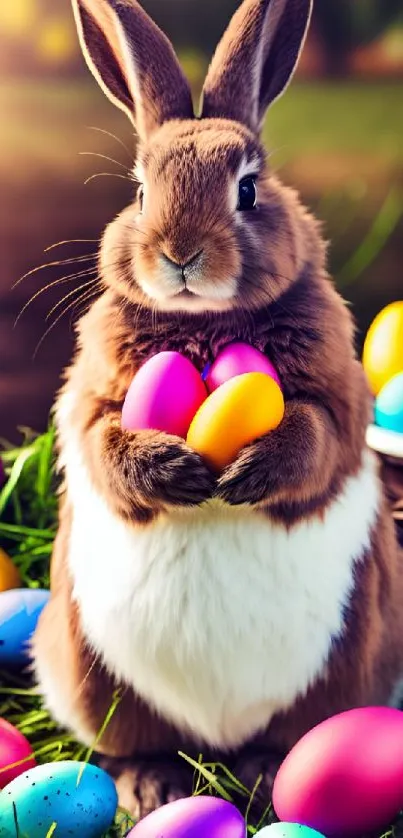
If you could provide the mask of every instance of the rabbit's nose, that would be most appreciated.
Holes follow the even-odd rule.
[[[162,252],[161,255],[163,259],[169,266],[174,268],[181,272],[184,272],[186,268],[189,268],[194,265],[198,262],[203,253],[203,249],[194,254],[188,261],[182,262],[178,262],[167,256],[166,253]]]

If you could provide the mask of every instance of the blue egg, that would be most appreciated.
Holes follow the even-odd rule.
[[[15,838],[16,834],[33,838],[45,838],[52,825],[56,823],[55,838],[70,838],[75,835],[84,838],[101,838],[112,824],[117,808],[117,793],[113,781],[107,773],[95,766],[73,761],[62,761],[38,766],[21,775],[4,788],[0,797],[0,838]],[[19,826],[16,832],[16,820]]]
[[[276,823],[264,828],[255,835],[255,838],[325,838],[322,834],[311,828],[306,826],[294,823],[280,822],[282,823]]]
[[[379,394],[375,404],[375,418],[376,424],[386,429],[400,433],[403,433],[403,372],[401,372],[391,378],[383,387]]]
[[[48,591],[40,589],[16,589],[0,593],[0,666],[21,667],[26,666],[29,662],[29,641],[35,630],[41,612],[48,601],[50,595]]]

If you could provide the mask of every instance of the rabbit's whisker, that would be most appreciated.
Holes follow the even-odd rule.
[[[90,176],[84,181],[84,185],[86,185],[96,178],[101,177],[113,177],[126,180],[125,181],[133,182],[132,178],[126,175],[122,175],[118,173],[103,172],[99,172]]]
[[[25,274],[12,285],[12,290],[18,286],[21,282],[30,276],[45,268],[58,266],[89,261],[96,259],[98,253],[92,253],[81,256],[69,258],[69,259],[55,261],[43,264],[32,269]]]
[[[71,307],[73,314],[77,313],[77,317],[80,317],[84,314],[84,310],[77,310],[82,303],[90,303],[85,311],[88,311],[92,302],[94,298],[99,296],[101,290],[95,287],[94,289],[90,289],[87,293],[82,295],[78,300],[74,300],[73,303],[74,303]],[[73,318],[71,318],[70,323],[72,326],[73,322]]]
[[[107,130],[94,126],[88,126],[88,130],[93,130],[108,136],[115,140],[119,143],[122,148],[126,151],[131,161],[134,157],[126,145],[121,139],[111,132]]]
[[[74,300],[69,303],[66,307],[50,325],[41,338],[36,347],[33,356],[33,360],[35,359],[40,348],[46,338],[57,324],[59,323],[62,318],[72,307],[80,302],[84,302],[92,296],[99,292],[97,288],[96,290],[92,289],[86,291],[78,300]]]
[[[74,239],[70,240],[63,240],[53,244],[45,248],[44,251],[46,253],[59,246],[72,243],[99,243],[101,239]]]
[[[81,156],[95,156],[93,157],[104,159],[117,165],[122,168],[125,172],[129,173],[128,167],[123,164],[115,159],[107,155],[101,153],[88,151],[80,151],[79,154]]]
[[[45,322],[49,320],[53,313],[55,313],[59,307],[63,305],[64,302],[79,292],[90,286],[94,286],[99,284],[98,278],[95,278],[81,284],[78,288],[74,288],[69,292],[51,308],[46,317]]]
[[[87,269],[86,271],[82,271],[74,274],[69,275],[66,277],[62,277],[48,284],[44,287],[40,289],[26,302],[21,310],[18,315],[14,323],[14,327],[15,329],[20,320],[24,313],[33,302],[40,296],[45,292],[50,289],[61,284],[71,281],[75,279],[87,276],[94,272],[95,269]]]

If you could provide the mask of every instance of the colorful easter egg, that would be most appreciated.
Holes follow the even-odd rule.
[[[376,397],[386,382],[398,373],[403,371],[403,301],[397,301],[387,306],[377,315],[369,329],[365,340],[363,352],[363,365],[373,393]]]
[[[45,838],[54,823],[58,824],[54,836],[78,836],[82,838],[101,838],[109,828],[114,818],[117,807],[117,795],[114,783],[107,773],[95,766],[77,762],[62,761],[38,766],[22,774],[4,789],[0,798],[0,838],[7,838],[16,834],[15,819],[18,823],[19,834],[31,838]]]
[[[403,806],[403,712],[389,707],[367,707],[347,711],[328,719],[311,730],[296,744],[283,763],[275,779],[273,791],[273,805],[279,820],[307,825],[329,837],[360,836],[381,829],[390,824]]]
[[[198,371],[189,360],[177,352],[161,352],[150,359],[139,369],[128,390],[122,412],[122,428],[129,430],[158,430],[185,438],[192,419],[207,396],[206,388]]]
[[[375,420],[377,425],[392,431],[399,433],[403,433],[403,371],[394,376],[382,387],[375,404]]]
[[[21,584],[21,579],[18,571],[11,559],[0,546],[0,592],[6,591],[14,588],[18,588]]]
[[[238,375],[253,372],[260,372],[265,373],[270,376],[281,386],[278,374],[270,360],[261,352],[252,346],[241,342],[234,342],[226,346],[219,354],[213,363],[204,370],[203,375],[207,388],[211,393],[228,380]]]
[[[319,832],[301,824],[280,822],[281,823],[274,823],[262,829],[255,834],[255,838],[325,838]]]
[[[138,823],[129,833],[128,838],[170,838],[246,838],[246,824],[238,810],[230,802],[209,796],[196,796],[175,801],[160,808]]]
[[[280,424],[284,414],[284,401],[281,389],[274,379],[263,373],[257,372],[237,376],[227,381],[211,394],[202,405],[193,420],[187,436],[187,444],[200,454],[212,468],[219,472],[233,460],[244,446],[274,429]]]
[[[27,740],[15,727],[5,720],[0,718],[0,789],[2,789],[22,773],[26,772],[36,765],[32,748]]]
[[[10,590],[0,593],[0,666],[22,667],[29,663],[29,641],[35,630],[41,612],[49,598],[49,592],[41,589],[27,589]]]

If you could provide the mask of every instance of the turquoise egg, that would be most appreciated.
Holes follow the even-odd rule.
[[[0,667],[25,667],[29,662],[29,642],[35,630],[41,612],[48,601],[50,595],[48,590],[23,588],[4,591],[0,593]]]
[[[282,823],[276,823],[264,828],[255,835],[255,838],[325,838],[322,834],[311,828],[303,825],[292,823],[280,822]]]
[[[382,388],[375,403],[375,420],[377,425],[386,429],[403,434],[403,371],[392,377]]]
[[[101,838],[112,824],[117,808],[117,793],[113,781],[107,773],[95,766],[73,761],[63,761],[37,766],[21,775],[4,788],[0,797],[0,838],[15,838],[16,834],[33,838],[44,838],[55,822],[54,838],[70,838],[74,836],[81,838]],[[19,827],[16,832],[16,821]]]

